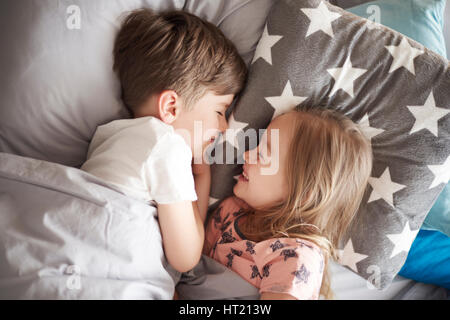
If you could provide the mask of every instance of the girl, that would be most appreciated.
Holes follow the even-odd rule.
[[[372,152],[370,143],[356,124],[336,111],[318,108],[306,108],[289,112],[274,119],[265,132],[258,147],[245,153],[243,171],[234,187],[234,196],[225,199],[211,216],[207,226],[204,253],[230,268],[259,289],[262,299],[318,299],[320,294],[327,299],[332,297],[327,271],[329,257],[336,258],[335,250],[340,239],[348,229],[360,205],[372,168]],[[278,130],[279,140],[278,157],[270,154],[270,144],[278,141],[271,141],[272,130]],[[270,175],[261,174],[260,173],[278,158],[278,173]]]

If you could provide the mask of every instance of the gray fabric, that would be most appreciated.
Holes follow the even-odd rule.
[[[429,284],[413,282],[402,290],[398,295],[393,298],[393,300],[445,300],[450,299],[450,295],[448,290],[444,288],[439,287],[430,285]]]
[[[175,283],[179,276],[169,268],[163,252],[162,241],[156,216],[156,208],[122,194],[114,187],[81,170],[38,160],[0,153],[0,299],[169,299],[173,297]]]
[[[352,247],[355,253],[345,253],[342,260],[347,266],[353,260],[358,274],[372,281],[380,288],[386,288],[405,262],[409,248],[427,213],[445,185],[444,183],[433,184],[437,179],[431,169],[446,162],[450,153],[450,115],[446,109],[450,109],[450,73],[448,61],[411,39],[407,40],[410,46],[424,51],[414,61],[414,74],[403,66],[392,72],[393,58],[385,46],[391,45],[398,46],[404,37],[397,32],[379,25],[372,28],[365,19],[359,18],[329,4],[327,9],[342,15],[332,23],[333,37],[320,30],[305,37],[311,21],[301,12],[300,8],[317,8],[320,2],[316,0],[287,1],[280,0],[272,8],[267,21],[268,35],[278,35],[283,37],[267,51],[271,53],[272,65],[262,58],[257,59],[251,66],[248,83],[234,110],[234,120],[248,124],[237,137],[240,145],[239,153],[235,158],[241,159],[244,150],[243,133],[249,129],[265,128],[271,120],[275,110],[265,97],[280,97],[289,80],[294,96],[305,97],[304,105],[320,105],[339,110],[357,123],[367,116],[364,126],[383,130],[371,138],[374,156],[374,164],[371,178],[357,216],[357,220],[339,249]],[[241,172],[239,165],[214,164],[212,168],[212,185],[211,198],[222,199],[231,195],[235,176]],[[348,56],[354,68],[366,69],[364,73],[353,82],[354,97],[342,89],[330,94],[336,82],[327,70],[342,67]],[[416,123],[424,122],[425,116],[418,116],[418,122],[409,107],[425,108],[425,104],[434,105],[433,98],[436,106],[446,113],[433,120],[436,130],[430,127],[411,132]],[[234,150],[227,141],[216,148],[217,153]],[[379,197],[387,188],[391,191],[393,204],[388,197]],[[400,234],[413,236],[405,240],[406,245],[401,246]],[[388,176],[398,188],[389,189]],[[373,272],[379,269],[379,281],[374,279]],[[412,49],[396,51],[404,56]],[[387,178],[379,186],[375,184],[383,178]]]
[[[413,280],[402,277],[398,275],[394,278],[391,284],[386,288],[382,290],[377,290],[366,280],[336,262],[331,261],[330,266],[331,284],[331,288],[334,294],[334,299],[339,300],[385,300],[402,299],[406,300],[417,299],[448,299],[445,294],[446,290],[435,285],[419,283]],[[410,294],[415,291],[414,295]]]
[[[234,43],[245,62],[249,65],[253,56],[257,44],[262,32],[268,14],[275,0],[213,0],[209,1],[201,0],[187,0],[184,9],[190,12],[193,12],[203,18],[204,18],[218,26],[229,39]]]
[[[206,256],[202,256],[200,263],[191,271],[182,275],[181,279],[176,288],[180,299],[191,300],[212,300],[259,299],[258,289],[252,285],[235,273],[218,262]],[[367,281],[333,261],[330,264],[331,285],[335,300],[389,300],[393,299],[412,300],[435,300],[450,299],[450,294],[448,290],[429,284],[419,283],[415,281],[398,276],[395,277],[391,285],[383,290],[377,290],[368,285]]]
[[[180,299],[195,300],[221,300],[228,299],[232,300],[239,299],[259,299],[259,294],[258,289],[242,278],[237,274],[223,265],[203,254],[201,260],[193,270],[183,274],[176,288],[178,294]]]
[[[81,1],[62,0],[22,1],[6,0],[0,2],[0,17],[3,27],[0,33],[0,39],[4,45],[0,55],[0,151],[79,167],[85,160],[89,142],[97,126],[119,118],[128,117],[120,99],[120,86],[112,68],[112,52],[114,37],[120,25],[120,14],[141,7],[149,7],[158,11],[166,9],[182,8],[184,1],[180,0],[133,0],[129,1],[115,0]]]
[[[1,0],[0,5],[0,19],[3,27],[0,31],[0,41],[4,44],[0,53],[0,136],[0,151],[45,160],[79,168],[85,160],[88,146],[97,126],[128,115],[120,99],[120,85],[112,69],[113,58],[112,53],[114,38],[119,28],[122,14],[139,7],[148,7],[158,11],[169,9],[183,9],[198,15],[220,26],[225,34],[235,43],[240,54],[249,62],[261,33],[268,12],[274,0],[115,0],[84,1],[80,0],[51,0],[31,1]],[[79,25],[73,24],[75,15],[79,15]],[[77,14],[72,8],[73,4],[80,10]]]

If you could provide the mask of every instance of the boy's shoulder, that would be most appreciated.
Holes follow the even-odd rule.
[[[165,123],[159,119],[151,116],[136,118],[126,119],[122,119],[114,120],[98,127],[97,130],[115,132],[130,129],[146,129],[152,131],[164,133],[173,131],[173,127]]]
[[[114,120],[104,125],[98,126],[91,143],[100,143],[107,140],[112,141],[122,141],[128,143],[132,143],[134,145],[143,144],[143,147],[148,145],[148,143],[155,145],[165,137],[166,139],[175,134],[173,127],[154,117],[143,117],[139,118]]]
[[[139,161],[145,161],[153,151],[157,149],[157,154],[163,154],[167,157],[177,157],[180,152],[189,156],[190,151],[189,147],[181,136],[176,133],[173,127],[154,117],[143,117],[139,118],[115,120],[98,127],[90,143],[88,157],[94,153],[115,153],[119,152],[122,155],[126,154],[128,157],[139,158]]]

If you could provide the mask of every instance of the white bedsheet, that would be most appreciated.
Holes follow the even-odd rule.
[[[448,299],[448,294],[446,289],[430,284],[419,283],[413,280],[402,277],[397,275],[394,279],[390,286],[383,290],[374,289],[367,281],[348,269],[335,262],[331,262],[330,266],[331,278],[331,284],[335,299],[340,300],[369,300],[416,299]]]

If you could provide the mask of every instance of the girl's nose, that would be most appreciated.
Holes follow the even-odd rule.
[[[244,157],[244,162],[245,164],[249,164],[249,150],[245,152],[244,151],[243,159]]]

